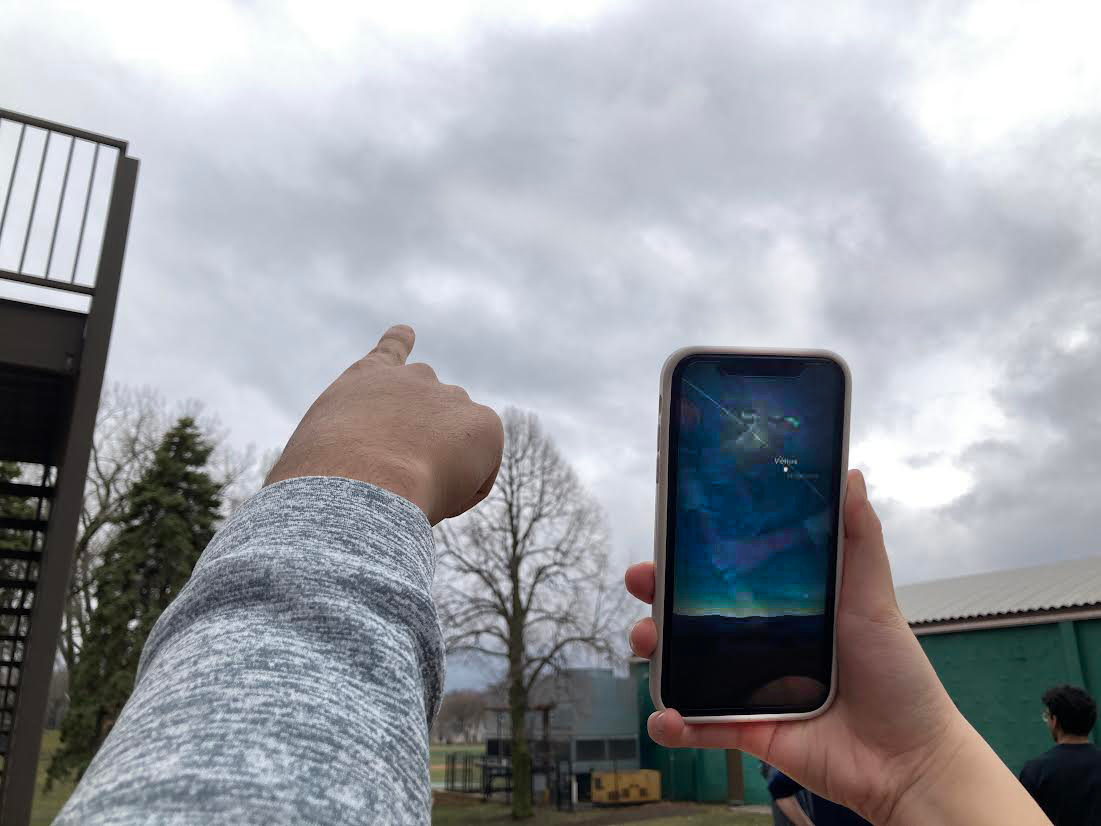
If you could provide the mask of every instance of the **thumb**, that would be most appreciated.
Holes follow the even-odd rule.
[[[845,540],[844,544],[842,586],[839,611],[879,617],[898,612],[889,560],[885,546],[881,523],[868,498],[866,483],[860,470],[852,470],[848,473],[844,506]]]
[[[680,712],[673,709],[665,709],[651,713],[647,722],[648,733],[654,741],[668,748],[709,748],[738,749],[763,759],[770,758],[769,763],[778,758],[769,752],[776,748],[776,738],[780,739],[781,753],[790,730],[785,731],[782,723],[778,725],[773,722],[712,723],[686,725]]]

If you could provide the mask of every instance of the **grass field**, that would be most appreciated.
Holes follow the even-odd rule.
[[[552,808],[537,807],[533,819],[524,822],[536,826],[614,826],[639,823],[648,826],[772,826],[772,816],[761,811],[732,811],[723,805],[679,804],[662,803],[618,808],[585,808],[573,813],[559,812]],[[432,817],[433,826],[457,826],[512,823],[510,808],[506,804],[497,802],[483,803],[476,798],[460,799],[453,795],[437,794]]]
[[[48,826],[56,816],[72,792],[74,783],[57,783],[48,795],[43,791],[46,770],[52,755],[59,745],[59,732],[47,730],[44,734],[37,772],[36,786],[31,819],[31,826]]]
[[[772,826],[772,814],[731,812],[725,807],[713,807],[701,807],[709,810],[681,817],[663,818],[645,821],[648,826]]]
[[[430,750],[430,772],[432,784],[439,784],[444,782],[445,774],[445,763],[446,755],[450,753],[462,753],[467,752],[480,755],[485,753],[485,745],[473,744],[457,745],[431,745]],[[476,770],[475,781],[479,783],[479,777]]]

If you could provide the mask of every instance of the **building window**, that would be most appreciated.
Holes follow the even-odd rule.
[[[617,738],[608,740],[610,756],[611,760],[632,760],[637,758],[637,751],[636,740],[633,738]]]
[[[577,739],[576,746],[577,761],[602,761],[606,759],[606,754],[605,741],[602,739]]]

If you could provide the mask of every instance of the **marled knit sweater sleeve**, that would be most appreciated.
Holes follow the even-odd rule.
[[[133,694],[56,824],[346,824],[429,823],[431,811],[427,729],[439,705],[443,678],[442,636],[431,594],[434,558],[430,526],[421,510],[403,498],[368,484],[339,478],[308,477],[287,480],[263,489],[232,517],[203,553],[187,585],[158,621],[145,644]]]

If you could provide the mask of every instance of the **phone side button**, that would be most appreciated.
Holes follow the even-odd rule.
[[[655,484],[659,484],[660,480],[660,451],[656,457],[655,468]]]

